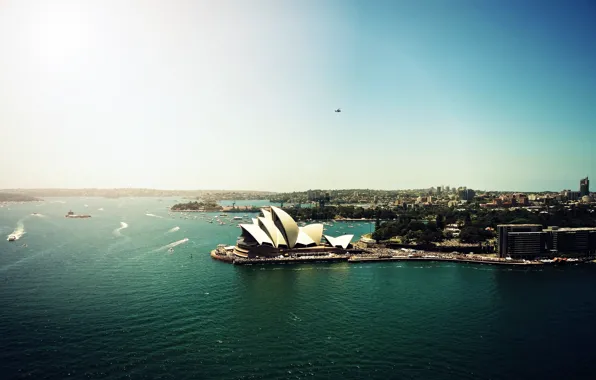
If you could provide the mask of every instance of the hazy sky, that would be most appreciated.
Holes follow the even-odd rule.
[[[248,189],[281,191],[314,188],[414,188],[447,185],[486,189],[542,190],[579,189],[579,179],[589,174],[596,181],[596,7],[595,1],[364,1],[332,0],[260,1],[122,1],[52,1],[0,0],[0,188],[31,187],[143,187],[177,189]]]

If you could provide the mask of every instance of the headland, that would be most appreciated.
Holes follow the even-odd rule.
[[[447,254],[439,252],[417,251],[412,253],[386,248],[376,248],[341,250],[330,252],[311,252],[307,254],[290,254],[273,257],[239,257],[235,255],[233,246],[221,245],[211,251],[211,257],[216,260],[236,265],[296,264],[305,263],[327,263],[344,262],[353,263],[372,262],[405,261],[449,262],[494,265],[517,266],[538,266],[552,264],[592,262],[596,258],[588,258],[565,260],[508,260],[490,256],[471,254]]]

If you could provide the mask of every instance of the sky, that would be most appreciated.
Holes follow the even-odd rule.
[[[0,0],[0,188],[94,188],[133,187],[168,189],[242,189],[280,191],[340,188],[402,189],[449,185],[479,189],[528,191],[578,189],[580,177],[596,177],[596,7],[595,1],[446,1],[255,0],[182,1],[128,0],[66,1]]]

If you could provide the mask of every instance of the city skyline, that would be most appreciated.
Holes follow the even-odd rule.
[[[517,2],[363,1],[223,1],[219,2],[61,1],[51,3],[33,1],[4,1],[0,6],[0,48],[4,52],[0,65],[0,188],[65,188],[246,189],[278,192],[313,189],[421,189],[446,184],[477,189],[528,192],[578,190],[578,179],[596,176],[596,135],[592,131],[596,115],[596,7],[588,1],[521,3]]]
[[[375,191],[431,191],[453,192],[462,189],[490,192],[494,192],[513,193],[517,192],[532,193],[559,193],[569,191],[583,195],[589,195],[593,193],[589,188],[589,176],[579,180],[579,186],[577,190],[572,187],[555,190],[530,190],[508,189],[486,189],[474,188],[463,185],[452,185],[444,184],[433,186],[418,188],[387,188],[383,189],[379,188],[320,188],[294,189],[290,191],[257,190],[253,189],[227,189],[205,188],[185,189],[163,188],[141,188],[133,187],[111,188],[92,188],[88,187],[74,188],[62,188],[58,187],[54,188],[12,188],[0,189],[0,191],[13,190],[70,190],[74,191],[81,190],[117,190],[124,189],[137,190],[176,191],[185,192],[196,191],[207,192],[211,191],[218,192],[236,192],[240,193],[244,192],[281,193],[291,192],[302,193],[302,192],[309,193],[312,191]]]

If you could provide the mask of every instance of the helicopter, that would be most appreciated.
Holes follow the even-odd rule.
[[[336,113],[340,113],[341,112],[341,108],[339,108],[335,110]]]

